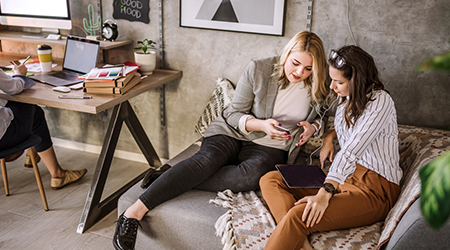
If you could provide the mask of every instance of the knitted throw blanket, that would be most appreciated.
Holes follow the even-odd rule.
[[[274,229],[276,225],[262,198],[261,194],[258,190],[258,194],[253,191],[235,194],[230,190],[226,190],[218,193],[218,197],[210,202],[230,209],[215,222],[216,235],[220,237],[223,245],[223,250],[230,250],[249,249],[256,250],[263,249],[271,233]]]

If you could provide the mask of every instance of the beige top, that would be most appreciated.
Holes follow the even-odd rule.
[[[288,150],[296,133],[299,131],[299,127],[297,123],[305,120],[311,111],[310,103],[311,99],[309,88],[305,87],[304,82],[294,84],[290,83],[286,88],[278,91],[274,105],[274,109],[272,118],[278,121],[284,127],[290,130],[292,136],[290,140],[284,141],[276,140],[272,139],[267,135],[261,138],[253,140],[253,142],[261,145],[284,150]],[[243,116],[241,120],[239,128],[242,133],[248,133],[245,129],[245,123],[248,117]]]

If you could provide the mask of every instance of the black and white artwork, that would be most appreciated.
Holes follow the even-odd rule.
[[[282,36],[284,32],[284,24],[285,0],[180,0],[180,26],[188,27],[233,31],[273,35],[278,35]]]

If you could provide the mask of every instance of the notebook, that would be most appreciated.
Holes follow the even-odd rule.
[[[323,184],[325,180],[326,175],[320,167],[315,165],[276,165],[276,168],[279,172],[283,178],[286,184],[290,188],[320,188]]]
[[[32,79],[37,81],[55,86],[66,86],[84,81],[82,79],[78,79],[79,76],[86,74],[93,68],[96,67],[97,59],[100,46],[100,41],[92,40],[74,36],[67,36],[64,58],[62,67],[62,71],[53,71],[46,74],[39,74],[29,77]]]

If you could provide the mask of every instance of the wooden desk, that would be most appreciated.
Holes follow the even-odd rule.
[[[121,96],[90,94],[94,98],[90,99],[59,99],[57,96],[63,94],[51,90],[53,86],[40,83],[36,83],[31,89],[25,90],[21,93],[16,95],[8,95],[0,91],[0,99],[8,100],[76,111],[97,114],[109,108],[113,108],[113,110],[93,178],[92,184],[90,188],[78,227],[77,232],[81,234],[93,225],[99,220],[116,208],[119,197],[123,193],[136,183],[143,178],[147,171],[142,173],[108,197],[101,201],[103,191],[119,136],[123,123],[126,124],[134,139],[150,165],[156,168],[161,167],[161,162],[128,100],[133,97],[149,90],[160,86],[171,81],[181,78],[181,72],[172,70],[155,70],[153,74],[142,80],[142,82]],[[82,90],[72,90],[69,94],[78,95],[83,95]]]
[[[70,95],[88,95],[94,97],[91,99],[59,99],[58,96],[64,94],[56,91],[52,91],[53,86],[45,84],[38,83],[30,89],[23,92],[17,95],[7,95],[0,91],[0,99],[8,100],[26,103],[36,104],[51,107],[76,111],[94,114],[96,114],[113,107],[151,89],[156,88],[166,83],[177,79],[181,77],[181,71],[165,70],[160,70],[156,69],[153,74],[144,79],[136,86],[129,91],[122,95],[112,95],[86,94],[81,90],[71,90]]]

